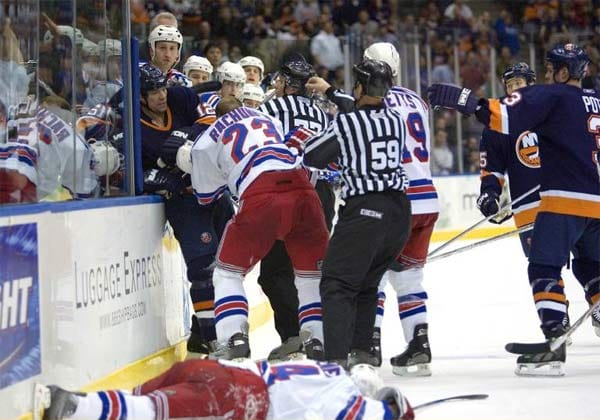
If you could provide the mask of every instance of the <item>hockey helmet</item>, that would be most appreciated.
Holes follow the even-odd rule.
[[[121,41],[116,39],[106,39],[98,42],[98,49],[101,57],[103,61],[104,61],[110,57],[118,56],[122,56],[122,48]]]
[[[516,78],[524,78],[528,85],[536,82],[536,75],[534,71],[530,68],[528,64],[524,62],[520,62],[508,66],[503,73],[502,76],[503,83],[506,84],[508,80]]]
[[[393,77],[396,77],[397,75],[400,64],[400,57],[398,52],[393,44],[386,42],[379,42],[371,44],[364,52],[363,55],[363,59],[379,60],[384,62],[388,64],[391,68]]]
[[[193,55],[188,58],[183,67],[183,71],[187,78],[192,70],[197,70],[205,72],[211,75],[213,71],[213,67],[211,63],[205,57]]]
[[[81,50],[84,57],[84,58],[95,57],[99,57],[100,53],[99,54],[99,49],[97,44],[87,39],[84,39],[82,45],[82,50]]]
[[[265,94],[261,87],[249,83],[245,83],[242,93],[242,101],[249,100],[255,101],[262,105],[265,98]]]
[[[156,43],[161,41],[168,42],[173,42],[178,44],[178,55],[174,65],[175,65],[180,61],[181,50],[183,42],[183,38],[181,34],[177,28],[169,26],[163,25],[159,25],[153,29],[149,35],[148,40],[150,46],[151,54],[151,58],[154,58],[155,53]]]
[[[350,377],[358,388],[363,396],[374,398],[378,390],[384,386],[383,380],[379,375],[376,369],[372,365],[361,363],[363,364],[358,364],[352,367],[350,371]]]
[[[552,64],[554,69],[554,76],[563,67],[567,67],[571,79],[579,80],[583,78],[585,69],[590,60],[586,52],[580,47],[571,43],[557,45],[552,49],[546,53],[546,61]]]
[[[250,66],[257,67],[260,71],[260,77],[262,80],[264,73],[264,65],[263,61],[259,58],[254,56],[246,56],[244,57],[238,61],[238,64],[244,68],[245,67]]]
[[[305,85],[310,77],[312,77],[316,74],[312,66],[306,61],[302,55],[298,54],[292,60],[288,61],[282,65],[279,71],[279,76],[283,78],[286,87],[294,88],[298,89],[300,94],[304,93]]]
[[[390,66],[383,61],[367,59],[352,67],[355,79],[355,83],[358,83],[363,86],[364,94],[371,96],[385,96],[386,93],[392,85],[392,71]]]
[[[244,84],[246,80],[246,75],[242,67],[238,64],[228,61],[220,65],[216,72],[216,79],[220,82],[228,81],[233,82],[237,84]]]
[[[84,43],[84,37],[82,32],[78,29],[68,25],[59,25],[56,27],[57,33],[61,36],[68,37],[71,41],[72,45],[78,46],[82,46]],[[54,38],[52,32],[48,30],[44,35],[43,42],[47,44],[52,42]]]
[[[139,70],[140,74],[140,88],[142,96],[146,96],[151,91],[167,87],[167,79],[163,73],[156,67],[148,63],[142,65]]]

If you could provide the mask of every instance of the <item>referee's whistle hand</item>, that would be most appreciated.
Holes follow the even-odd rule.
[[[324,79],[320,77],[314,76],[309,78],[305,86],[308,93],[314,93],[325,94],[327,90],[331,85]]]

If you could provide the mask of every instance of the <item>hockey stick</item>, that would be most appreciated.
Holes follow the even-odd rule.
[[[487,394],[467,394],[465,395],[461,395],[443,398],[431,401],[414,406],[412,410],[416,411],[430,406],[452,401],[465,400],[481,400],[486,399],[490,396]]]
[[[522,226],[514,230],[497,235],[456,249],[447,252],[442,254],[438,254],[431,257],[427,259],[428,263],[448,257],[458,253],[461,253],[480,246],[508,237],[533,229],[533,222]]]
[[[538,343],[508,343],[505,347],[506,351],[516,354],[531,354],[542,353],[551,351],[552,352],[556,350],[567,341],[567,340],[582,323],[600,306],[600,299],[595,304],[591,305],[588,310],[581,315],[579,319],[577,319],[565,333],[554,340]]]
[[[221,82],[217,81],[209,81],[201,83],[200,83],[191,87],[191,88],[196,94],[200,94],[205,92],[216,91],[220,90],[222,86]]]
[[[440,251],[445,248],[452,243],[462,237],[482,224],[490,220],[500,213],[510,208],[514,205],[521,201],[533,193],[539,190],[540,186],[541,185],[537,185],[512,201],[507,203],[500,208],[496,214],[487,217],[477,222],[463,231],[440,246],[429,253],[428,257],[438,253]]]

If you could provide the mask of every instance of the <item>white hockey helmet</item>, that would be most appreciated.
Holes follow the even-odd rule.
[[[121,161],[122,157],[115,147],[108,141],[97,141],[90,144],[90,146],[93,152],[94,167],[95,175],[100,176],[111,175],[118,170],[121,165]]]
[[[244,84],[246,81],[246,75],[241,65],[228,61],[219,66],[216,72],[216,79],[220,82],[229,81],[233,82],[237,84]]]
[[[242,101],[247,100],[251,100],[256,101],[261,104],[265,98],[265,94],[261,87],[250,83],[246,83],[243,88],[242,95]]]
[[[358,388],[363,396],[374,398],[378,390],[380,390],[384,385],[383,381],[374,367],[368,364],[357,364],[350,369],[350,377]]]
[[[174,65],[178,63],[180,59],[182,45],[183,43],[183,38],[180,32],[177,28],[169,26],[163,25],[159,25],[151,31],[148,38],[148,42],[150,46],[151,52],[151,58],[154,58],[155,50],[155,46],[157,42],[165,41],[166,42],[173,42],[178,44],[178,56],[176,61]]]
[[[57,25],[57,31],[60,36],[68,37],[75,46],[82,46],[84,43],[84,37],[82,32],[78,29],[68,25]],[[45,32],[43,42],[46,43],[51,43],[54,37],[52,33],[49,30]]]
[[[183,67],[183,71],[185,75],[189,77],[189,73],[193,70],[197,70],[205,72],[210,75],[213,71],[213,67],[211,63],[205,57],[193,55],[188,58]]]
[[[99,52],[98,45],[95,43],[87,39],[83,40],[82,48],[82,52],[85,57],[97,57],[100,55]]]
[[[117,56],[122,56],[122,48],[121,41],[116,39],[106,39],[99,42],[98,45],[99,53],[103,60],[105,60],[110,57]]]
[[[364,52],[363,57],[365,59],[379,60],[387,63],[391,67],[392,71],[392,76],[397,78],[398,71],[400,64],[400,57],[396,49],[393,44],[386,42],[379,42],[371,44]]]
[[[243,68],[247,66],[252,66],[256,67],[260,69],[260,76],[262,80],[264,73],[264,65],[263,61],[259,58],[254,56],[246,56],[244,57],[238,61],[238,64]]]

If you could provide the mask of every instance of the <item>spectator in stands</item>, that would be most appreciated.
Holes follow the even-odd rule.
[[[513,23],[513,16],[505,9],[500,12],[500,16],[496,21],[494,27],[496,31],[498,42],[501,48],[505,46],[509,48],[512,55],[514,56],[518,54],[520,48],[519,37],[519,29]]]
[[[335,75],[335,71],[344,64],[344,60],[340,40],[335,36],[333,24],[329,16],[323,15],[321,19],[322,30],[312,39],[310,46],[310,50],[316,65],[321,65],[328,69],[328,78],[333,78]]]
[[[453,71],[449,64],[446,61],[446,57],[437,54],[434,58],[434,66],[432,70],[431,81],[433,83],[455,83],[455,76]]]
[[[204,49],[204,55],[210,62],[214,69],[218,68],[223,61],[223,52],[219,44],[215,42],[209,42]]]
[[[351,25],[350,29],[351,33],[367,45],[371,44],[373,38],[377,33],[379,28],[379,24],[370,18],[368,10],[365,7],[358,12],[358,21]]]
[[[301,24],[309,20],[318,20],[321,12],[319,7],[319,3],[315,0],[299,0],[294,10],[294,16],[296,21]]]
[[[171,12],[167,11],[163,11],[154,15],[150,22],[149,28],[149,32],[150,32],[159,25],[163,25],[178,28],[178,21],[176,17]]]
[[[568,30],[562,18],[559,14],[559,10],[556,8],[549,8],[542,22],[539,34],[540,39],[543,48],[547,50],[552,48],[556,43],[560,41],[560,38],[568,33]]]
[[[471,9],[468,5],[464,4],[463,0],[455,0],[454,2],[447,6],[444,12],[444,16],[447,21],[451,26],[456,27],[463,28],[467,29],[471,27],[473,23],[473,14]]]
[[[481,88],[487,82],[487,70],[483,66],[480,58],[477,53],[472,51],[467,54],[465,65],[464,63],[460,69],[460,75],[463,86],[468,88],[475,92]]]
[[[454,163],[454,155],[448,144],[447,140],[448,136],[447,132],[443,130],[440,130],[435,132],[434,144],[431,153],[431,167],[433,175],[447,175],[452,172]]]

